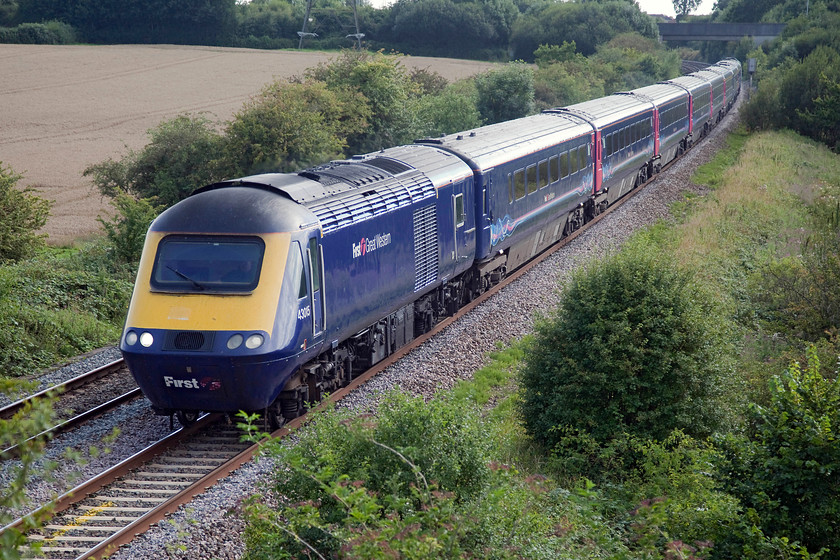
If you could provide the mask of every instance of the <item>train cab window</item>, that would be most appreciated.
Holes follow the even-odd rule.
[[[552,156],[549,160],[550,183],[557,182],[560,178],[559,160],[559,156]]]
[[[258,285],[265,247],[264,242],[259,237],[243,236],[170,235],[164,238],[159,245],[151,276],[151,288],[156,291],[186,292],[190,293],[205,292],[215,292],[242,293],[253,291]]]
[[[464,226],[465,221],[464,202],[464,195],[459,193],[454,198],[454,209],[455,223],[456,227]]]
[[[320,266],[317,260],[319,256],[317,239],[313,238],[309,240],[310,268],[312,272],[312,279],[313,291],[319,291],[321,282],[320,277]]]
[[[514,172],[514,184],[515,196],[516,200],[523,198],[526,194],[525,169],[520,169]]]
[[[529,194],[536,192],[537,188],[537,169],[536,165],[532,165],[527,167],[527,173],[526,171],[527,179],[527,190]]]
[[[569,156],[567,151],[560,156],[560,161],[561,177],[563,178],[567,177],[570,173],[569,172]]]
[[[549,183],[548,164],[548,160],[542,160],[538,165],[538,172],[539,188],[545,188]]]

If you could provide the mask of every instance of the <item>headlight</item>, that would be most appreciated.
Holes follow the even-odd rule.
[[[140,344],[144,347],[148,348],[153,344],[154,340],[153,335],[149,332],[143,332],[139,338]]]
[[[233,350],[237,348],[242,344],[243,340],[243,336],[240,334],[234,334],[228,339],[227,344],[227,349]]]
[[[264,339],[263,335],[259,334],[253,334],[248,337],[245,344],[248,349],[255,349],[259,347],[264,343]]]
[[[127,346],[132,346],[137,343],[138,339],[138,336],[136,332],[132,331],[128,331],[125,336],[125,337],[124,341]]]

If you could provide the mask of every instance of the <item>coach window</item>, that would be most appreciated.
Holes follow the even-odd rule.
[[[569,159],[568,152],[564,152],[560,157],[560,166],[561,178],[566,178],[569,174]]]
[[[578,151],[579,159],[579,168],[582,170],[588,167],[588,158],[587,147],[588,146],[584,145],[579,147]]]
[[[514,176],[514,185],[515,199],[518,200],[522,198],[526,195],[525,173],[524,169],[520,169],[515,171]]]
[[[613,151],[612,148],[612,134],[608,134],[605,136],[605,140],[604,155],[607,156],[611,155]]]
[[[569,152],[570,168],[570,174],[575,174],[579,170],[578,157],[578,150],[574,149]]]
[[[548,164],[548,160],[542,160],[538,165],[538,172],[539,188],[545,188],[549,183]]]
[[[549,159],[549,163],[550,181],[553,183],[558,181],[560,177],[559,170],[559,156],[553,156]]]
[[[537,191],[537,169],[536,165],[532,165],[527,167],[527,173],[526,171],[527,179],[527,190],[529,194]]]
[[[507,177],[508,189],[508,193],[509,203],[512,203],[514,199],[513,182],[512,175],[508,173]]]

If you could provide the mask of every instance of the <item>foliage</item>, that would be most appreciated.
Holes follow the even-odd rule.
[[[575,42],[577,51],[586,56],[594,54],[598,46],[606,43],[615,36],[623,33],[634,32],[651,39],[658,39],[658,30],[653,19],[643,13],[635,3],[608,0],[596,2],[579,2],[541,3],[534,6],[526,13],[519,17],[513,26],[510,43],[514,56],[528,61],[533,60],[533,54],[540,45],[559,45],[565,42]]]
[[[127,194],[121,193],[112,198],[111,204],[117,212],[111,219],[98,218],[103,228],[113,254],[113,259],[118,263],[126,264],[139,262],[148,229],[154,219],[160,211],[160,208],[155,207],[149,199],[138,200]]]
[[[147,2],[139,0],[78,0],[63,2],[48,0],[19,0],[18,18],[23,22],[37,23],[49,20],[57,20],[72,25],[86,41],[101,43],[161,43],[214,45],[222,43],[232,31],[235,23],[234,0],[181,0],[177,2]]]
[[[32,194],[35,190],[31,188],[19,189],[15,186],[22,177],[0,162],[0,230],[0,262],[7,260],[15,261],[31,255],[42,246],[46,235],[38,232],[48,219],[51,202]]]
[[[534,74],[531,68],[520,61],[511,63],[502,68],[476,76],[475,81],[478,99],[476,104],[479,112],[486,125],[523,117],[534,112]]]
[[[8,376],[30,375],[35,369],[47,367],[63,359],[81,354],[112,343],[119,335],[133,284],[133,274],[131,270],[104,267],[99,255],[89,259],[85,249],[70,255],[62,255],[53,251],[17,264],[0,267],[0,349],[0,369]]]
[[[840,551],[837,528],[840,523],[840,449],[837,444],[840,433],[840,380],[835,369],[833,380],[823,377],[814,347],[808,350],[808,362],[804,369],[795,361],[783,375],[772,378],[770,388],[771,400],[768,406],[752,405],[751,412],[753,423],[745,437],[731,436],[722,440],[721,447],[727,452],[726,461],[720,470],[726,488],[739,497],[744,504],[756,510],[766,531],[802,543],[811,553],[827,547],[831,551],[826,558],[838,558]]]
[[[476,1],[462,0],[402,0],[395,3],[390,11],[389,24],[385,30],[386,38],[394,47],[411,54],[487,58],[483,54],[500,50],[504,57],[504,48],[508,43],[513,23],[519,15],[519,10],[513,0]]]
[[[71,25],[58,21],[49,21],[42,23],[24,23],[14,27],[0,27],[0,43],[38,44],[61,45],[72,44],[76,42],[76,33],[74,29]]]
[[[537,326],[535,341],[522,372],[523,397],[522,412],[527,432],[549,448],[563,441],[565,434],[585,432],[601,443],[625,431],[632,435],[660,440],[676,428],[695,436],[708,435],[719,421],[717,403],[727,365],[726,320],[719,316],[713,299],[685,272],[655,255],[655,249],[643,248],[628,250],[592,265],[572,277],[559,310]]]
[[[381,53],[370,53],[359,51],[344,51],[341,56],[327,63],[323,63],[306,73],[309,78],[326,83],[330,91],[345,92],[356,92],[361,95],[354,100],[355,110],[366,119],[367,124],[352,128],[347,134],[347,148],[350,153],[364,153],[411,142],[418,134],[418,125],[416,112],[417,102],[421,89],[417,82],[412,81],[410,73],[400,64],[398,57],[388,57]]]
[[[55,464],[38,467],[39,463],[44,454],[44,446],[49,436],[41,435],[55,425],[56,417],[53,406],[56,400],[54,395],[40,399],[27,405],[10,419],[0,419],[0,449],[5,449],[20,442],[25,442],[18,449],[17,460],[6,485],[0,489],[0,527],[4,527],[15,520],[9,513],[27,505],[26,489],[29,482],[34,476],[48,477],[55,468]],[[41,515],[28,517],[23,526],[17,529],[5,530],[0,537],[0,560],[15,560],[21,557],[19,547],[26,544],[25,532],[39,527],[45,520],[47,513]],[[32,390],[31,386],[19,381],[0,378],[0,395],[11,396],[23,390]]]
[[[598,512],[595,493],[588,489],[572,492],[556,489],[545,476],[521,474],[515,467],[484,459],[479,466],[483,474],[477,487],[469,477],[435,479],[434,472],[442,469],[432,457],[436,448],[444,450],[440,462],[451,466],[452,450],[487,446],[488,433],[478,427],[472,407],[436,400],[429,403],[395,394],[386,401],[409,409],[381,411],[375,419],[367,415],[357,418],[331,412],[314,420],[317,440],[307,433],[301,437],[308,450],[303,454],[290,450],[280,451],[277,443],[269,443],[270,454],[281,456],[277,479],[284,494],[276,511],[258,497],[246,506],[250,522],[246,530],[247,558],[291,558],[306,555],[349,558],[426,558],[563,559],[620,557],[626,551],[615,532]],[[414,439],[416,444],[408,447],[383,443],[383,435],[389,439]],[[473,417],[467,430],[452,418]],[[389,489],[376,480],[405,480]],[[432,437],[423,450],[414,446],[424,437]],[[299,488],[308,488],[302,496]]]
[[[475,100],[476,95],[474,91],[464,91],[464,87],[450,86],[438,95],[426,95],[420,98],[418,104],[419,136],[433,137],[479,127],[481,123],[481,116],[478,111]]]
[[[278,81],[268,85],[238,113],[227,126],[224,141],[224,160],[225,174],[229,176],[246,175],[265,171],[286,172],[328,161],[341,155],[348,135],[357,134],[364,130],[370,114],[360,94],[341,87],[330,88],[322,82],[286,83]]]
[[[678,21],[686,16],[696,9],[700,4],[701,0],[672,0],[672,2]]]
[[[148,131],[150,142],[140,151],[131,151],[118,162],[110,158],[104,162],[90,166],[84,170],[84,176],[89,176],[103,195],[114,198],[123,192],[139,198],[154,199],[163,206],[169,206],[183,199],[195,189],[222,178],[218,170],[222,144],[221,137],[214,129],[214,124],[202,116],[181,115],[163,122]]]

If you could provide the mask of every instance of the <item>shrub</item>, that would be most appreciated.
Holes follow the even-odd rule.
[[[520,61],[511,63],[500,69],[487,72],[476,77],[475,81],[478,94],[477,107],[486,124],[492,124],[526,116],[534,112],[534,74],[532,69]]]
[[[120,193],[127,193],[139,198],[156,198],[161,205],[169,206],[183,199],[197,188],[221,179],[218,169],[221,152],[221,136],[215,131],[213,123],[201,116],[180,115],[147,131],[151,141],[141,151],[130,151],[123,159],[116,161],[112,159],[90,166],[84,170],[84,176],[91,176],[94,183],[103,195],[114,198]]]
[[[7,43],[61,45],[68,44],[72,44],[76,42],[76,34],[75,30],[71,25],[58,21],[50,21],[43,23],[24,23],[12,28],[0,28],[0,42]]]
[[[730,436],[721,440],[725,461],[720,468],[725,486],[747,506],[755,509],[767,534],[800,542],[812,553],[824,547],[832,550],[827,558],[840,558],[840,538],[837,531],[840,526],[840,437],[840,381],[836,370],[833,379],[822,377],[816,352],[813,347],[808,350],[808,362],[804,370],[796,361],[780,376],[774,377],[770,385],[771,400],[768,406],[751,405],[752,427],[745,437]]]
[[[576,274],[567,288],[560,309],[537,325],[535,340],[522,372],[523,400],[521,407],[526,429],[539,442],[550,448],[561,441],[567,431],[588,433],[598,442],[606,441],[623,432],[643,438],[662,439],[676,428],[698,438],[710,433],[720,418],[716,409],[728,355],[724,341],[726,323],[716,311],[713,299],[686,273],[653,254],[653,250],[640,247],[603,260]]]
[[[331,91],[323,82],[308,81],[304,83],[290,83],[276,82],[268,85],[236,115],[233,121],[228,124],[224,144],[225,170],[228,175],[241,175],[267,171],[286,172],[321,163],[340,156],[347,143],[347,135],[363,131],[369,113],[359,95],[340,88]]]
[[[127,194],[118,194],[111,202],[117,212],[115,216],[109,220],[98,218],[105,231],[114,258],[117,263],[135,263],[139,262],[148,229],[160,210],[148,200],[144,199],[138,200]]]
[[[10,168],[5,166],[0,161],[0,215],[4,216],[0,223],[0,261],[7,260],[15,261],[30,255],[43,246],[46,235],[37,232],[46,223],[49,213],[51,202],[32,194],[35,189],[27,188],[21,190],[16,188],[17,182],[22,178]]]

